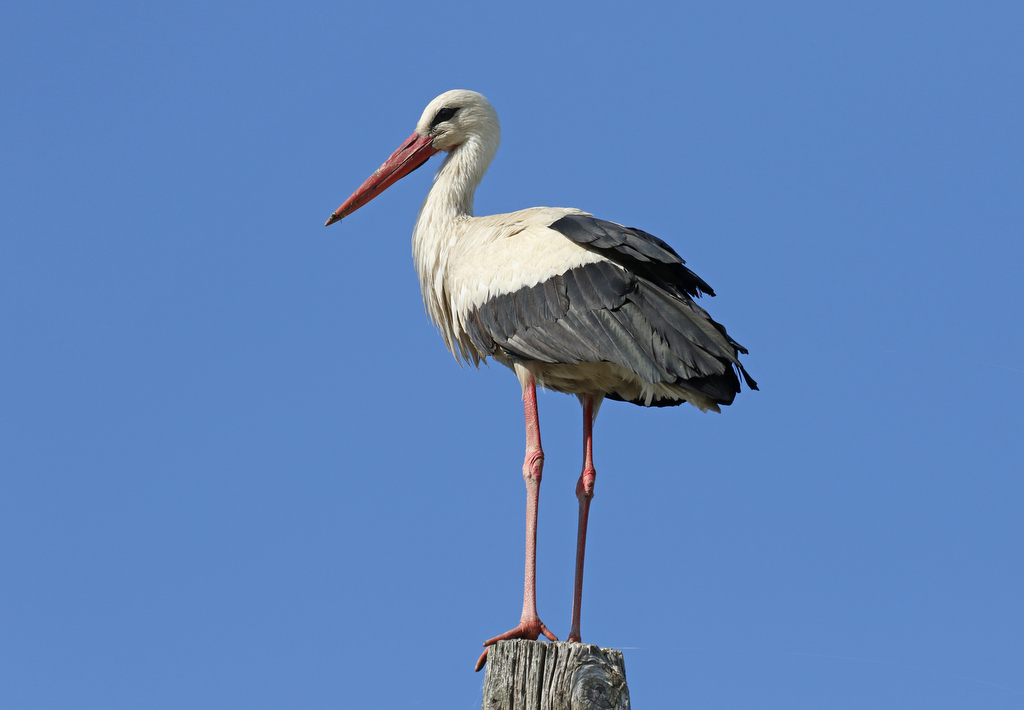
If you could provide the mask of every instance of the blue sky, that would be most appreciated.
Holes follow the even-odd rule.
[[[1024,12],[1013,2],[509,4],[183,3],[173,5],[21,3],[0,10],[0,333],[0,706],[15,708],[479,707],[483,675],[471,672],[481,641],[517,623],[522,595],[523,436],[518,381],[503,368],[459,369],[424,316],[410,255],[410,232],[432,170],[418,171],[337,227],[322,222],[411,132],[425,103],[448,88],[474,88],[489,97],[502,118],[504,143],[476,198],[477,215],[541,205],[574,206],[665,238],[720,295],[703,303],[751,353],[745,362],[761,386],[719,415],[606,403],[595,427],[596,482],[583,609],[583,640],[622,649],[636,707],[791,708],[1019,708],[1024,701],[1024,582],[1021,525],[1024,411],[1024,244]],[[541,492],[538,591],[540,617],[564,639],[570,619],[581,423],[576,400],[549,392],[539,398],[547,465]]]

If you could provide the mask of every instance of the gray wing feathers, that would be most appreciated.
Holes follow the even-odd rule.
[[[659,286],[606,261],[575,268],[542,283],[512,293],[496,296],[467,314],[465,321],[470,340],[482,354],[553,363],[612,362],[631,370],[649,383],[698,381],[698,388],[723,403],[730,402],[739,386],[730,366],[738,363],[736,346],[689,296],[668,293]],[[702,381],[709,377],[723,382]]]
[[[672,264],[684,264],[683,259],[665,242],[654,236],[636,228],[626,228],[619,224],[582,215],[566,215],[552,224],[550,228],[554,229],[575,242],[588,245],[597,250],[614,250],[640,261],[651,261]]]
[[[715,295],[710,286],[684,265],[684,261],[667,243],[644,231],[583,215],[565,215],[548,226],[571,240],[593,251],[674,295],[696,297],[702,294]]]

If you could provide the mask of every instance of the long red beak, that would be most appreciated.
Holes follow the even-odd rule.
[[[413,133],[391,157],[367,179],[326,221],[325,226],[329,226],[360,208],[396,182],[424,164],[430,157],[439,151],[432,146],[432,137]]]

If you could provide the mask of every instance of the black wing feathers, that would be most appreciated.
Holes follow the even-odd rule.
[[[696,298],[703,294],[715,296],[713,289],[683,264],[684,260],[664,241],[639,229],[624,227],[615,223],[581,215],[566,215],[550,225],[551,229],[556,230],[571,240],[588,248],[672,293]]]
[[[549,363],[611,362],[629,369],[648,382],[682,384],[705,395],[720,404],[730,404],[740,388],[739,373],[753,390],[758,387],[738,362],[737,354],[747,352],[692,299],[703,293],[714,295],[709,286],[683,265],[683,261],[666,243],[644,232],[594,218],[569,215],[550,226],[572,240],[602,254],[610,260],[577,267],[531,287],[494,297],[467,314],[465,325],[471,342],[482,354]],[[655,399],[650,405],[665,406],[681,403],[675,399]],[[617,393],[606,393],[611,399],[622,399]]]
[[[643,261],[654,261],[666,263],[684,263],[683,259],[665,242],[641,230],[629,228],[608,221],[580,215],[565,215],[549,227],[578,243],[588,245],[597,250],[619,250],[633,258]]]
[[[601,263],[579,267],[535,286],[495,297],[469,313],[465,322],[471,342],[483,354],[550,363],[612,362],[631,370],[648,382],[683,382],[723,405],[731,402],[740,385],[732,367],[737,364],[735,346],[715,329],[705,313],[691,302],[684,302],[612,265]],[[674,400],[651,403],[661,406],[680,403]]]

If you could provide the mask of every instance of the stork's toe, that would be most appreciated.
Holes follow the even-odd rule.
[[[537,617],[521,621],[519,625],[513,629],[488,640],[484,642],[484,647],[489,647],[499,641],[514,639],[536,640],[542,634],[551,641],[558,641],[558,639]],[[478,660],[475,667],[475,671],[480,671],[486,663],[489,648],[485,648]]]

